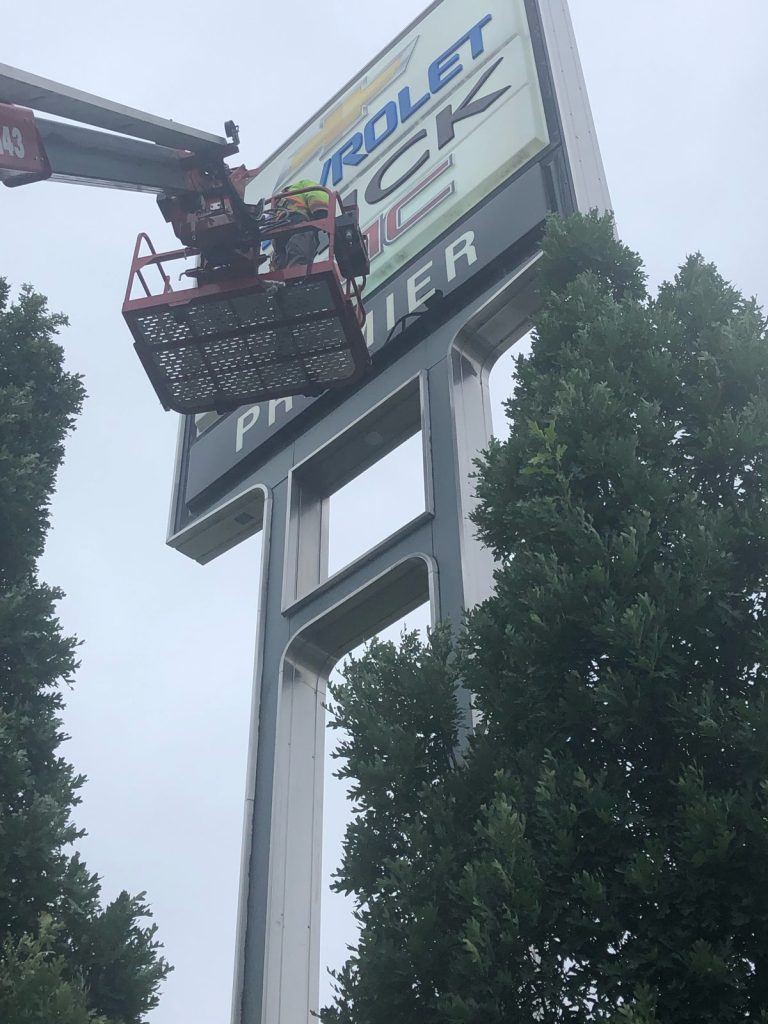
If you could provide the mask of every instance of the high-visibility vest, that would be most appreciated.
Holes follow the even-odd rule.
[[[293,213],[298,213],[310,219],[316,214],[327,212],[329,202],[328,195],[315,181],[304,179],[284,186],[280,191],[294,191],[300,189],[313,189],[294,196],[285,196],[279,200],[279,206]]]

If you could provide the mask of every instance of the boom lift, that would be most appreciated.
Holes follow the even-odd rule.
[[[245,404],[292,395],[312,395],[354,382],[370,362],[362,328],[365,318],[362,294],[369,263],[356,209],[329,189],[326,215],[298,224],[284,224],[281,200],[308,190],[297,189],[265,198],[256,206],[244,202],[245,186],[259,172],[226,165],[225,160],[239,151],[239,129],[229,120],[223,138],[117,104],[0,64],[0,180],[10,188],[48,179],[154,193],[166,221],[170,223],[182,248],[158,254],[146,233],[138,235],[122,310],[141,362],[164,408],[184,413],[225,412]],[[321,232],[321,254],[310,266],[271,270],[267,250],[282,237],[309,229]],[[177,274],[174,288],[171,271],[190,258],[195,265]],[[42,111],[68,121],[40,119],[33,111]]]

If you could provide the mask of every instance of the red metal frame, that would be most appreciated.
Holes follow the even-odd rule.
[[[265,223],[261,238],[273,240],[311,230],[327,235],[327,249],[310,265],[260,272],[259,250],[232,254],[240,260],[227,269],[216,269],[206,282],[210,267],[201,267],[204,283],[174,290],[169,265],[201,255],[198,249],[182,248],[159,254],[145,232],[137,236],[122,312],[135,339],[136,350],[164,407],[185,413],[213,410],[223,412],[247,403],[300,394],[318,394],[329,388],[351,384],[363,374],[371,361],[362,328],[365,318],[361,283],[342,276],[335,258],[335,219],[342,200],[327,188],[328,208],[323,215],[305,221]],[[314,336],[316,344],[306,346],[295,340],[293,354],[284,355],[281,349],[268,350],[263,365],[258,357],[243,366],[243,377],[232,377],[231,359],[227,377],[219,383],[220,357],[230,356],[232,342],[242,342],[247,352],[256,332],[265,330],[275,338],[283,327],[297,338]],[[259,327],[245,321],[234,327],[225,315],[220,330],[216,324],[217,309],[262,293],[272,294],[269,286],[284,288],[287,305]],[[184,364],[188,353],[195,351],[208,369],[200,379],[199,390],[186,391],[177,373],[186,374]],[[305,307],[294,289],[311,280],[327,289],[323,307]],[[279,194],[266,201],[267,212],[278,211],[281,198],[319,189],[315,186]],[[198,338],[197,327],[175,329],[180,322],[198,324],[201,314],[210,324]],[[328,376],[328,370],[343,351],[347,353],[338,370]],[[166,314],[171,313],[174,325],[165,329]],[[150,281],[149,269],[157,268],[158,277]],[[322,325],[336,323],[328,335]],[[257,374],[261,382],[255,385],[252,375]],[[210,398],[213,380],[216,398]],[[285,374],[278,368],[285,363]]]
[[[182,248],[158,254],[147,233],[139,234],[134,250],[123,306],[124,313],[165,305],[184,304],[199,299],[239,293],[251,287],[262,287],[269,282],[283,282],[320,274],[332,274],[345,300],[350,306],[360,327],[364,325],[366,317],[362,294],[365,283],[343,278],[335,260],[335,217],[341,202],[339,194],[323,188],[329,198],[328,210],[325,216],[280,226],[278,222],[262,232],[262,240],[272,240],[304,231],[315,230],[326,234],[328,238],[327,254],[324,259],[314,261],[311,265],[257,273],[247,276],[235,276],[216,282],[178,290],[174,290],[165,265],[176,261],[199,257],[199,252],[191,248]],[[151,266],[157,266],[161,277],[162,291],[157,294],[148,285],[142,271]],[[320,185],[309,188],[280,193],[268,199],[267,207],[274,210],[282,198],[320,190]],[[131,296],[137,281],[142,287],[145,297],[136,299]],[[140,255],[142,242],[151,250],[148,254]]]

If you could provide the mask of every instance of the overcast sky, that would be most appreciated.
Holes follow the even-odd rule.
[[[41,183],[18,191],[0,190],[0,271],[14,283],[31,282],[72,319],[64,339],[69,367],[84,374],[90,398],[68,452],[54,505],[54,528],[42,568],[47,581],[63,586],[62,624],[83,639],[82,666],[67,710],[68,756],[89,778],[76,819],[90,832],[82,847],[90,868],[102,874],[105,895],[147,889],[170,960],[176,965],[151,1024],[224,1024],[229,1013],[259,550],[257,538],[203,568],[164,546],[176,431],[175,416],[161,412],[137,362],[120,311],[132,244],[139,229],[170,241],[151,197]],[[768,2],[758,0],[570,0],[574,23],[620,233],[644,257],[654,285],[671,274],[687,252],[701,249],[742,290],[766,299],[764,240],[768,218],[768,194],[765,189]],[[217,133],[228,117],[241,124],[243,161],[255,167],[423,9],[419,0],[292,2],[282,23],[279,8],[238,0],[217,8],[196,0],[130,7],[77,0],[5,5],[1,61]],[[333,558],[342,562],[388,530],[403,479],[416,474],[413,450],[376,483],[338,503]],[[327,957],[337,964],[350,923],[339,910],[325,946]],[[511,389],[509,358],[493,378],[496,406]],[[343,801],[332,791],[329,832],[337,838],[342,826]]]

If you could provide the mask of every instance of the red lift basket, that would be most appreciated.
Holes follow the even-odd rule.
[[[297,225],[264,229],[261,237],[273,239],[303,230],[318,230],[328,245],[311,266],[231,277],[174,291],[166,265],[198,254],[189,248],[158,255],[145,233],[138,237],[122,312],[133,336],[135,349],[164,407],[187,415],[211,411],[223,413],[247,404],[296,395],[317,395],[328,389],[352,383],[360,377],[371,361],[363,331],[365,317],[360,284],[352,277],[344,277],[338,264],[348,264],[349,216],[334,193],[329,192],[328,214]],[[158,294],[153,294],[145,273],[153,266],[159,271]],[[360,273],[367,272],[367,255],[353,267]],[[353,217],[361,252],[365,253],[357,222]],[[138,298],[131,298],[138,283],[142,292]]]

